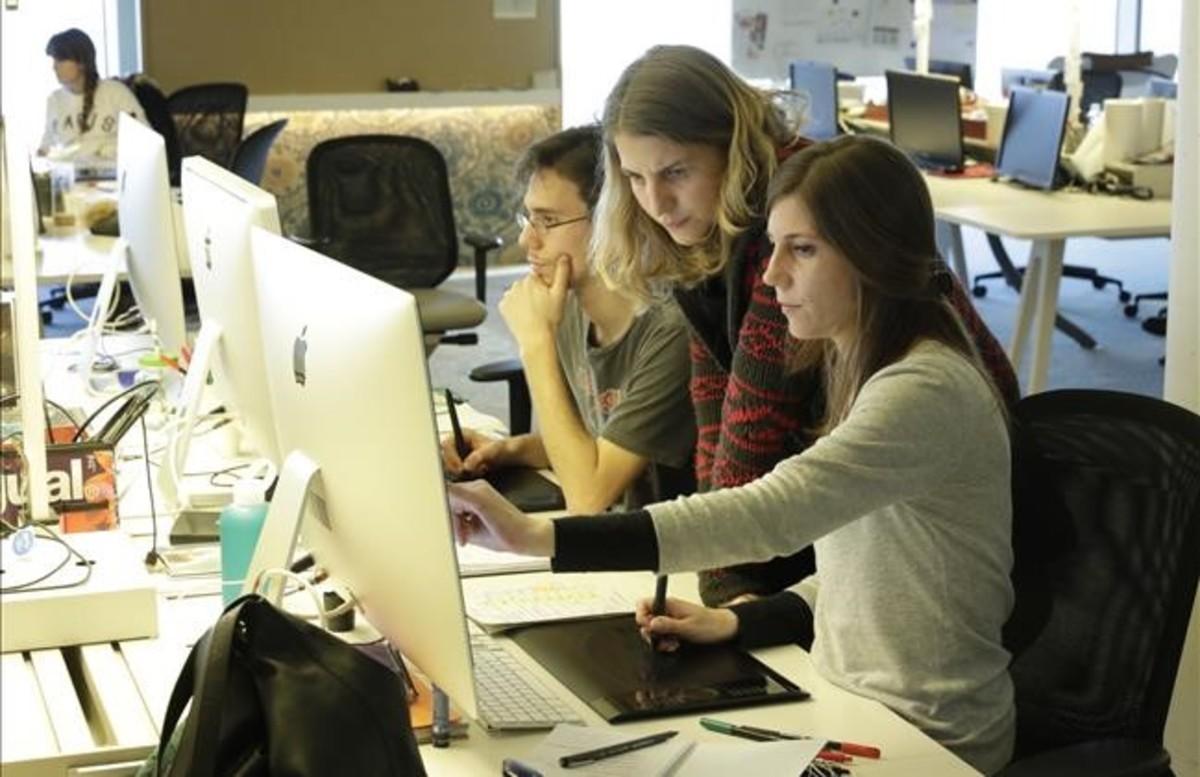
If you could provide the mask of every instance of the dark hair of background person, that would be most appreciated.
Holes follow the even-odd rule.
[[[590,213],[595,209],[603,179],[601,156],[601,132],[598,125],[593,124],[566,129],[533,144],[523,153],[517,164],[517,178],[526,184],[539,170],[552,170],[565,179],[575,184]]]
[[[94,105],[94,97],[99,78],[96,63],[96,53],[94,45],[89,36],[78,28],[71,28],[54,35],[48,41],[45,53],[56,60],[66,60],[73,61],[80,65],[84,72],[83,108],[80,125],[80,134],[84,133],[91,127],[92,112]]]

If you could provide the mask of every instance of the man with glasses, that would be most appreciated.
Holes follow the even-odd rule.
[[[595,514],[619,502],[629,508],[694,490],[692,459],[696,429],[687,387],[689,373],[687,325],[672,301],[644,307],[610,288],[592,272],[588,261],[593,211],[601,189],[600,134],[596,126],[567,129],[529,147],[519,164],[517,172],[526,185],[522,211],[518,214],[520,241],[533,272],[508,289],[498,307],[518,345],[539,427],[538,432],[497,441],[471,429],[463,431],[472,453],[460,460],[452,440],[443,440],[443,453],[449,472],[481,474],[492,468],[520,465],[552,469],[560,482],[570,513]]]

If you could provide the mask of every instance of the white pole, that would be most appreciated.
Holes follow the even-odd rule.
[[[1183,2],[1182,8],[1176,136],[1174,168],[1170,282],[1164,398],[1200,414],[1200,313],[1196,310],[1200,299],[1200,194],[1200,8],[1196,2]]]
[[[933,13],[933,0],[914,0],[913,31],[916,51],[915,56],[915,71],[926,75],[929,71],[931,28]]]
[[[1200,4],[1186,0],[1182,4],[1180,35],[1179,89],[1174,170],[1170,282],[1164,399],[1200,413],[1200,313],[1196,310],[1200,297],[1200,124]],[[1200,599],[1200,595],[1193,603],[1191,618],[1164,734],[1164,741],[1179,774],[1200,773],[1200,687]]]
[[[1080,130],[1081,126],[1080,109],[1082,97],[1082,62],[1080,38],[1081,32],[1081,17],[1080,0],[1071,0],[1068,10],[1068,43],[1063,75],[1065,88],[1071,100],[1072,109],[1069,113],[1069,123],[1073,130]]]

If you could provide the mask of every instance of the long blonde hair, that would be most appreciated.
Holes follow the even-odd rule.
[[[592,251],[596,269],[607,282],[645,301],[663,295],[676,285],[691,286],[720,271],[728,260],[732,241],[755,220],[762,218],[767,185],[777,166],[777,150],[793,138],[781,114],[768,94],[753,88],[712,55],[691,46],[655,46],[626,68],[606,101],[603,118],[605,181],[598,204]],[[705,144],[718,149],[727,158],[712,234],[701,245],[688,247],[677,245],[662,227],[641,210],[623,173],[613,139],[617,133],[657,136],[679,144]]]
[[[795,371],[820,370],[824,380],[824,417],[812,432],[825,434],[844,420],[863,385],[875,373],[900,359],[919,341],[934,339],[970,360],[995,395],[999,408],[1005,406],[956,310],[947,299],[953,281],[936,247],[932,201],[921,175],[904,154],[885,141],[862,136],[845,136],[807,148],[786,160],[768,188],[768,210],[784,199],[799,196],[822,238],[848,260],[858,281],[857,336],[848,353],[839,353],[829,340],[788,340],[788,366]]]

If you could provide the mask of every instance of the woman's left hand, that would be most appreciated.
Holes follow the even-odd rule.
[[[486,481],[476,480],[447,486],[455,534],[459,544],[473,543],[494,550],[534,556],[551,557],[554,551],[554,534],[552,520],[526,515],[497,492]]]

